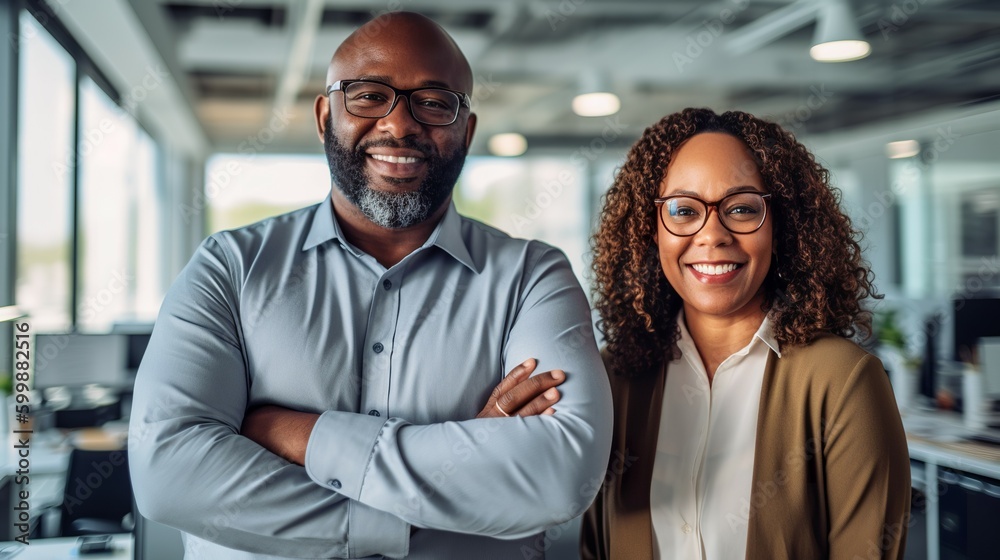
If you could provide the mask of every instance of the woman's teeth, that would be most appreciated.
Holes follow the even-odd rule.
[[[390,163],[403,163],[401,164],[417,163],[420,159],[416,157],[398,156],[394,156],[378,154],[370,154],[373,159]]]
[[[727,264],[714,265],[702,264],[692,264],[691,266],[698,272],[705,275],[722,275],[733,271],[737,269],[739,265],[732,263]]]

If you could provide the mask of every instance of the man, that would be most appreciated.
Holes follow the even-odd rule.
[[[515,239],[457,214],[450,199],[476,125],[468,103],[473,81],[467,61],[447,33],[422,15],[397,13],[376,18],[351,35],[336,52],[328,72],[328,92],[314,103],[318,132],[325,145],[333,181],[330,201],[206,239],[175,283],[165,300],[136,382],[130,445],[136,500],[143,515],[183,530],[188,557],[219,559],[288,557],[541,558],[547,545],[539,532],[583,513],[602,482],[610,445],[610,398],[606,375],[593,338],[587,301],[562,253],[541,243]],[[536,367],[550,371],[526,378]]]

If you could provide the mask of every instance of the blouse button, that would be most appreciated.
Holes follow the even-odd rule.
[[[685,523],[682,528],[682,531],[686,534],[691,534],[693,530],[690,524]]]

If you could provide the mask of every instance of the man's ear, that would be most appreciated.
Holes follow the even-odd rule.
[[[470,113],[467,123],[466,138],[466,150],[468,150],[471,145],[475,130],[477,122],[477,117],[475,113]]]
[[[330,107],[327,96],[318,95],[314,102],[314,112],[318,136],[321,142],[323,142],[325,137],[325,131],[326,127],[329,122],[330,111]]]

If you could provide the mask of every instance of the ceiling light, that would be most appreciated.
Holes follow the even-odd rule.
[[[527,140],[522,134],[516,133],[501,133],[492,135],[488,142],[488,149],[494,155],[508,157],[519,156],[526,152],[527,146]]]
[[[612,115],[620,110],[620,100],[616,94],[608,92],[593,92],[577,95],[572,102],[572,109],[578,116],[592,117]]]
[[[583,74],[580,78],[579,94],[575,96],[572,102],[572,109],[578,116],[595,117],[611,115],[617,112],[621,106],[618,96],[611,92],[610,80],[605,73],[592,69]]]
[[[12,321],[26,316],[26,314],[16,306],[10,306],[0,307],[0,322]]]
[[[886,147],[886,155],[891,159],[899,159],[913,157],[920,153],[920,145],[918,141],[914,140],[904,140],[887,143]]]
[[[818,16],[818,22],[813,44],[810,50],[810,56],[815,60],[823,62],[846,62],[860,59],[869,55],[871,51],[870,45],[862,36],[855,19],[846,0],[829,0],[824,3]]]
[[[622,104],[617,95],[608,92],[598,91],[591,93],[582,93],[573,98],[573,112],[582,117],[603,117],[617,113],[621,108]]]

